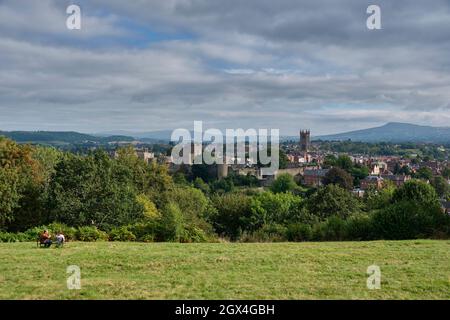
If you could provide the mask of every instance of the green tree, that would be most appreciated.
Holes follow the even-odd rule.
[[[237,240],[243,231],[247,231],[254,230],[261,226],[261,221],[254,219],[251,206],[252,197],[242,194],[237,194],[214,195],[212,199],[215,209],[210,211],[209,220],[212,224],[215,230],[219,235],[228,237],[233,240]]]
[[[439,204],[437,194],[433,187],[423,181],[417,180],[409,180],[402,186],[394,191],[393,198],[393,202],[407,201],[411,203],[430,205]]]
[[[383,187],[379,190],[373,187],[365,191],[363,199],[366,206],[367,211],[375,210],[377,209],[381,209],[389,205],[392,201],[393,195],[395,191],[395,186],[391,181],[387,180],[383,182]]]
[[[415,174],[415,178],[426,180],[431,180],[433,176],[433,173],[431,169],[427,167],[420,167]]]
[[[233,191],[234,187],[233,179],[229,177],[226,178],[218,180],[216,180],[210,184],[210,189],[217,193],[225,193]]]
[[[433,187],[423,181],[417,180],[412,180],[407,182],[402,186],[394,191],[391,204],[375,212],[373,219],[374,227],[379,237],[387,239],[408,239],[426,237],[431,236],[440,230],[444,232],[450,225],[449,217],[442,213],[437,195]]]
[[[446,179],[445,179],[441,176],[437,176],[432,179],[431,184],[434,188],[439,197],[443,198],[447,198],[446,197],[450,191],[449,185]]]
[[[311,223],[315,221],[314,217],[311,216],[304,207],[304,204],[302,200],[299,196],[288,193],[281,193],[263,192],[254,196],[252,200],[252,205],[253,221],[258,221],[259,226],[266,224],[276,224],[285,225],[293,223]]]
[[[200,241],[204,238],[213,235],[213,229],[206,219],[212,214],[210,213],[215,211],[209,199],[205,196],[201,190],[191,187],[180,187],[174,189],[171,193],[169,202],[176,204],[181,211],[184,223],[183,226],[185,230],[184,242]],[[202,239],[196,239],[198,235]]]
[[[352,170],[353,166],[353,162],[349,156],[347,155],[341,155],[337,158],[336,162],[336,166],[348,172],[349,172]]]
[[[359,200],[348,191],[334,184],[330,184],[317,190],[306,202],[306,206],[310,213],[322,220],[332,216],[337,216],[345,219],[352,214],[359,213],[361,208],[361,204]]]
[[[147,195],[158,208],[164,207],[169,202],[169,195],[175,186],[171,176],[168,174],[167,167],[154,162],[148,164],[143,160],[138,158],[132,146],[125,148],[121,148],[116,152],[118,153],[117,160],[113,163],[115,164],[114,175],[117,180],[126,184],[131,183],[138,193]]]
[[[165,207],[162,214],[161,222],[158,229],[158,240],[163,241],[174,241],[179,242],[184,236],[184,226],[183,215],[180,209],[177,204],[169,202]]]
[[[28,145],[19,145],[11,140],[0,137],[0,165],[2,185],[0,188],[0,195],[3,199],[4,203],[0,205],[0,227],[7,228],[12,231],[23,230],[33,225],[41,223],[44,215],[44,199],[46,177],[49,175],[43,166],[33,156],[36,149]]]
[[[407,239],[422,238],[431,236],[444,227],[449,225],[449,219],[441,211],[439,205],[427,205],[410,201],[402,200],[392,204],[381,210],[375,212],[373,219],[373,223],[376,235],[380,238],[385,239]]]
[[[323,164],[324,168],[328,168],[336,166],[337,162],[337,158],[333,155],[331,154],[329,154],[325,156],[324,162]]]
[[[355,165],[351,170],[351,172],[350,172],[353,177],[354,181],[354,185],[360,185],[360,181],[362,180],[369,175],[369,168],[365,166],[361,165]]]
[[[450,167],[445,167],[447,168],[444,168],[442,172],[442,176],[447,179],[450,179]]]
[[[135,222],[145,218],[143,205],[137,201],[138,190],[136,190],[134,177],[124,173],[123,166],[110,159],[105,152],[98,151],[88,156],[82,156],[71,154],[66,154],[56,167],[56,172],[51,182],[50,201],[53,219],[73,226],[94,225],[102,229],[106,229]]]
[[[206,195],[208,195],[210,192],[211,191],[209,185],[203,181],[200,177],[197,177],[194,181],[193,186],[194,184],[194,187],[200,190]]]
[[[347,190],[351,190],[353,187],[353,179],[351,175],[341,168],[335,167],[331,169],[330,169],[325,176],[322,181],[324,185],[327,185],[332,184],[337,185]]]
[[[294,180],[292,176],[286,173],[285,174],[281,174],[277,176],[277,177],[272,183],[270,187],[271,191],[275,193],[283,193],[292,191],[296,189],[297,185]]]
[[[289,161],[287,156],[285,152],[281,149],[279,151],[279,167],[280,169],[284,169],[287,168]]]
[[[0,229],[6,227],[10,222],[14,220],[14,210],[19,206],[20,194],[18,186],[18,177],[15,171],[7,169],[0,167]]]

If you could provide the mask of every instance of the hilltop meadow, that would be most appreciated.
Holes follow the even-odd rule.
[[[169,243],[105,242],[69,242],[62,248],[40,249],[33,243],[0,243],[0,299],[448,299],[450,295],[450,241],[420,240],[404,241],[271,243],[193,243],[189,244]],[[70,265],[78,265],[81,271],[81,290],[68,290],[66,268]],[[367,289],[367,268],[371,265],[379,265],[381,273],[381,289]]]

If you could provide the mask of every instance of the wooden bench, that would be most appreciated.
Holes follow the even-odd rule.
[[[38,236],[37,239],[37,247],[44,247],[45,245],[44,241],[46,240],[44,239],[40,236]]]
[[[37,244],[37,247],[45,247],[45,241],[48,240],[41,237],[43,236],[39,235],[36,240]],[[63,247],[65,242],[66,242],[65,240],[59,243],[55,240],[54,242],[52,239],[52,245],[55,245],[57,247]]]

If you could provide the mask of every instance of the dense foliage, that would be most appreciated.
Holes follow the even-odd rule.
[[[62,230],[68,240],[93,241],[163,241],[194,242],[217,241],[221,238],[233,241],[302,241],[400,239],[446,237],[450,236],[450,217],[441,211],[439,199],[448,194],[448,186],[443,178],[429,176],[424,170],[418,177],[397,188],[391,184],[385,184],[381,190],[367,190],[363,198],[357,197],[350,191],[358,176],[367,175],[364,167],[355,165],[345,156],[326,158],[330,169],[321,188],[306,190],[298,185],[290,175],[279,175],[268,188],[260,188],[255,177],[230,174],[227,178],[219,180],[213,178],[204,166],[193,167],[191,171],[182,169],[171,176],[164,165],[144,162],[138,158],[132,148],[121,148],[113,159],[106,151],[97,150],[86,154],[68,153],[53,148],[22,145],[0,137],[0,241],[33,241],[43,229],[48,229],[52,235]]]

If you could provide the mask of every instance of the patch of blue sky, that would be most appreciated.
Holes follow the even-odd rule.
[[[124,30],[127,36],[121,37],[120,41],[125,46],[141,48],[146,47],[154,43],[158,43],[168,41],[182,40],[184,41],[195,40],[196,36],[192,33],[184,31],[167,31],[160,27],[156,26],[153,27],[139,23],[127,18],[122,18],[117,22],[117,27],[122,30]]]

